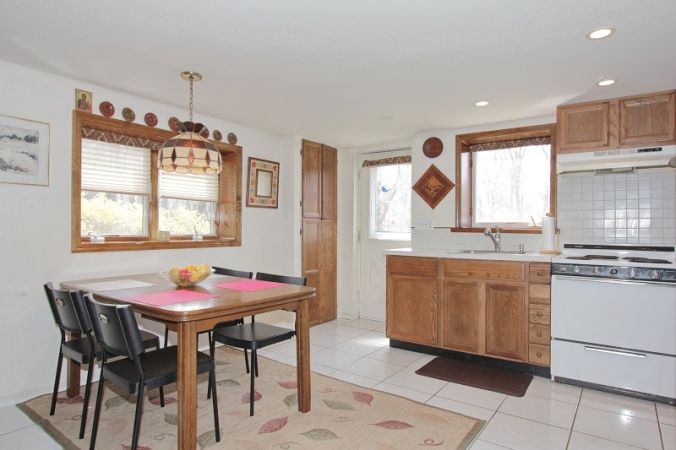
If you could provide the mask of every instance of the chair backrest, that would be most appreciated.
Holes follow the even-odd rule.
[[[281,283],[299,285],[306,286],[307,282],[307,277],[300,277],[280,275],[267,273],[258,272],[256,275],[256,280],[260,280],[277,282]]]
[[[91,296],[87,296],[85,301],[96,337],[104,351],[109,354],[125,356],[131,359],[136,359],[138,355],[145,353],[138,325],[131,305],[115,305],[102,303],[96,300]]]
[[[246,278],[250,279],[253,278],[253,272],[248,272],[213,266],[214,273],[224,275],[242,278]]]
[[[55,321],[62,331],[89,334],[92,330],[91,324],[81,293],[75,299],[70,291],[55,289],[51,282],[44,284],[45,292]]]

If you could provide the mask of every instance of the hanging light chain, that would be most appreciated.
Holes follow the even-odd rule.
[[[192,123],[193,119],[193,83],[194,77],[191,73],[189,79],[189,119]]]

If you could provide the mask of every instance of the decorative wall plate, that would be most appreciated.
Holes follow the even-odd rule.
[[[173,116],[168,119],[168,125],[171,131],[178,133],[179,131],[179,126],[180,120],[176,117]]]
[[[222,133],[218,130],[214,130],[212,134],[214,140],[220,142],[222,139]]]
[[[200,137],[201,135],[204,139],[208,139],[209,137],[210,132],[208,128],[205,126],[199,131]]]
[[[150,112],[145,114],[144,119],[145,123],[149,126],[151,127],[155,127],[156,126],[158,122],[158,118],[157,117],[154,113]]]
[[[99,106],[99,110],[102,115],[106,117],[112,117],[114,114],[115,110],[114,106],[111,102],[107,101],[102,101]]]
[[[437,206],[442,199],[454,188],[455,184],[449,179],[433,164],[432,164],[413,186],[413,190],[433,209]]]
[[[122,115],[125,121],[129,122],[133,122],[134,121],[136,117],[134,111],[130,108],[129,107],[125,107],[122,111]]]
[[[422,147],[424,155],[429,158],[436,158],[442,153],[443,149],[443,142],[439,138],[435,137],[431,137],[424,142]]]
[[[231,132],[232,133],[228,133],[227,138],[228,143],[232,144],[233,145],[237,144],[238,139],[236,135],[235,134]]]

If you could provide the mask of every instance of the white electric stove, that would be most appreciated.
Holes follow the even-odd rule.
[[[552,318],[551,375],[556,380],[621,391],[672,403],[676,400],[676,268],[674,246],[602,245],[566,244],[561,255],[552,259]]]

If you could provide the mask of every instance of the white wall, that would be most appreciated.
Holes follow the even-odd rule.
[[[70,250],[71,208],[71,155],[72,113],[75,87],[93,91],[95,113],[102,100],[110,100],[116,107],[115,117],[119,119],[123,106],[131,107],[136,113],[136,123],[142,123],[145,112],[154,112],[159,118],[159,127],[165,127],[170,116],[187,117],[187,111],[74,80],[56,76],[0,61],[0,114],[50,123],[50,178],[48,187],[11,184],[0,184],[0,287],[0,353],[3,369],[0,375],[0,405],[22,400],[51,390],[56,362],[59,335],[48,308],[42,287],[43,283],[108,275],[159,271],[173,265],[200,263],[257,271],[299,274],[299,247],[294,235],[294,220],[298,198],[296,182],[301,176],[293,153],[299,138],[266,133],[199,114],[199,92],[196,97],[196,119],[203,122],[210,130],[219,129],[225,134],[235,132],[243,149],[243,196],[245,192],[247,157],[253,156],[280,162],[279,209],[248,208],[242,204],[242,247],[72,254]],[[164,328],[144,321],[143,326],[158,331]]]

